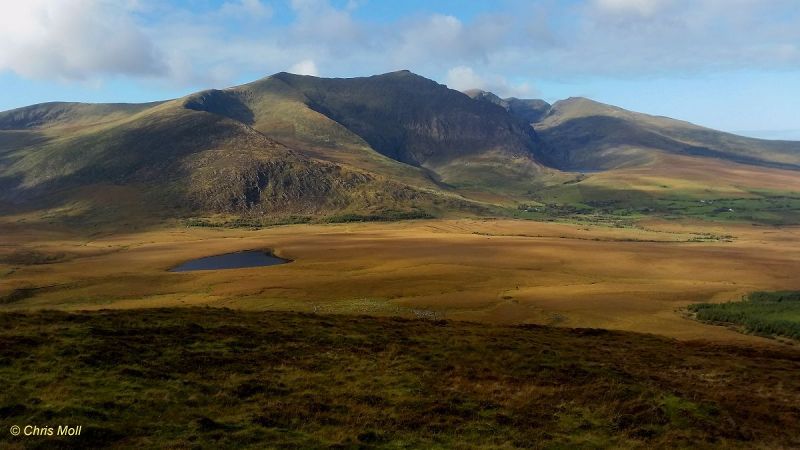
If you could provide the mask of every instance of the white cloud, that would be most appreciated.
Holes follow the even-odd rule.
[[[601,10],[613,13],[634,13],[643,16],[651,16],[667,3],[665,0],[594,0],[594,4]]]
[[[219,86],[284,70],[316,74],[319,66],[332,76],[365,75],[406,68],[429,77],[441,79],[458,89],[480,87],[500,94],[520,96],[536,91],[524,81],[538,79],[576,80],[590,75],[620,78],[745,69],[800,69],[800,19],[795,0],[582,0],[566,5],[556,0],[500,3],[493,13],[480,14],[468,19],[445,13],[389,17],[374,22],[355,12],[369,3],[364,0],[339,1],[321,0],[289,0],[289,20],[264,23],[247,19],[269,19],[273,12],[268,0],[224,0],[219,8],[192,10],[188,6],[155,0],[31,0],[5,2],[0,21],[0,70],[12,70],[24,76],[41,78],[100,79],[117,74],[153,77],[176,86],[206,87]]]
[[[4,2],[0,25],[0,70],[11,70],[25,77],[40,78],[85,79],[104,74],[152,75],[163,74],[164,68],[160,56],[152,41],[139,29],[129,14],[128,6],[135,7],[136,3],[131,3],[94,0],[27,0],[18,2]]]
[[[438,61],[450,65],[455,62],[466,64],[474,64],[476,59],[483,59],[496,41],[490,34],[493,30],[485,29],[478,26],[468,26],[454,16],[438,14],[434,14],[429,16],[416,18],[397,25],[395,38],[386,41],[382,44],[388,46],[388,53],[398,65],[415,65],[421,62],[429,63]]]
[[[459,66],[453,68],[448,71],[445,80],[445,84],[452,89],[463,91],[471,89],[486,89],[486,83],[484,79],[478,76],[472,68],[465,66]]]
[[[274,13],[273,9],[270,5],[266,4],[259,0],[238,0],[234,1],[227,1],[220,7],[220,11],[223,16],[227,16],[250,19],[266,19],[271,18]]]
[[[355,10],[367,3],[368,0],[348,0],[345,7],[346,10],[351,11]]]
[[[503,98],[510,97],[529,97],[538,93],[527,83],[523,82],[518,84],[510,83],[505,77],[495,74],[485,76],[481,76],[474,71],[471,67],[465,66],[458,66],[448,70],[445,79],[445,84],[452,89],[463,91],[471,89],[477,89],[489,91]]]
[[[364,34],[362,26],[354,20],[351,14],[353,10],[336,8],[327,0],[291,0],[290,5],[296,15],[296,19],[289,27],[289,37],[291,41],[289,45],[300,46],[311,44],[319,51],[323,49],[337,53],[342,51],[349,52],[356,48],[360,47],[362,42],[366,41],[368,35]],[[343,45],[351,47],[348,49],[341,48]]]
[[[290,67],[289,72],[300,75],[304,75],[319,76],[319,72],[314,60],[306,59],[295,64]]]
[[[800,68],[800,55],[793,53],[792,48],[800,39],[800,19],[796,7],[796,0],[592,0],[581,13],[582,20],[576,22],[575,26],[561,31],[563,45],[547,55],[564,73],[572,75],[598,75],[626,77],[680,74],[747,69],[766,70]]]
[[[507,97],[526,98],[539,97],[540,93],[539,91],[526,82],[515,84],[511,84],[504,81],[500,86],[496,88],[501,97]]]

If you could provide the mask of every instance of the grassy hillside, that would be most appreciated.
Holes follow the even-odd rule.
[[[249,223],[278,223],[288,221],[325,221],[337,218],[384,218],[487,214],[541,218],[542,214],[517,214],[532,204],[548,218],[563,217],[562,210],[589,210],[592,214],[686,216],[780,224],[799,223],[794,199],[800,190],[800,144],[742,138],[670,119],[639,114],[584,99],[570,99],[551,105],[539,100],[503,99],[482,90],[464,94],[404,70],[372,77],[329,79],[281,73],[244,85],[221,90],[206,90],[175,100],[138,105],[112,104],[48,103],[0,113],[0,213],[32,213],[49,221],[124,223],[222,215]],[[720,204],[709,213],[693,206],[701,200]],[[579,175],[557,170],[592,172]]]
[[[571,98],[554,104],[545,118],[534,125],[542,141],[538,156],[549,165],[567,170],[600,170],[640,165],[655,161],[661,153],[713,158],[740,163],[795,170],[800,169],[800,143],[793,142],[752,139],[712,130],[677,120],[627,111],[623,109],[581,98]]]
[[[109,203],[125,206],[119,212],[122,217],[138,211],[153,218],[223,213],[270,218],[290,216],[322,217],[354,213],[366,215],[397,211],[429,214],[474,207],[456,195],[437,190],[431,183],[407,184],[409,178],[393,177],[391,173],[374,172],[354,165],[323,160],[289,148],[264,135],[242,121],[245,107],[239,106],[220,90],[152,106],[118,117],[112,114],[108,122],[94,122],[91,115],[80,115],[72,122],[62,122],[58,127],[48,128],[43,125],[28,129],[2,132],[5,153],[0,153],[0,179],[4,200],[23,207],[55,208],[67,205],[80,217],[103,212],[106,222],[121,218],[108,209]],[[225,109],[232,117],[196,109],[200,100]],[[117,187],[117,198],[104,198],[89,192],[110,190],[107,186]],[[59,117],[66,121],[73,113],[44,113],[43,117]]]
[[[382,75],[362,78],[342,79],[326,79],[282,73],[274,76],[303,94],[310,108],[341,124],[360,137],[378,152],[400,162],[432,170],[442,181],[457,187],[494,187],[502,180],[534,186],[545,169],[532,157],[535,144],[532,131],[527,125],[496,105],[473,101],[466,95],[407,71],[400,71]]]
[[[51,128],[75,128],[81,126],[106,123],[125,118],[158,105],[160,102],[140,104],[97,104],[52,102],[0,112],[0,130],[44,129]]]
[[[347,164],[382,173],[407,184],[447,191],[457,188],[502,191],[507,194],[532,189],[553,175],[536,162],[531,153],[535,145],[532,131],[526,124],[496,105],[472,101],[465,95],[407,71],[401,71],[377,76],[345,79],[329,79],[280,73],[255,82],[222,91],[207,91],[190,96],[185,103],[188,108],[206,111],[225,116],[250,125],[263,134],[298,149],[306,154],[333,162]]]
[[[399,182],[427,188],[439,188],[437,184],[431,180],[430,175],[419,169],[396,161],[375,151],[363,139],[335,121],[313,110],[307,105],[308,99],[301,93],[277,77],[268,77],[256,82],[222,91],[214,90],[190,95],[184,101],[185,107],[221,115],[242,122],[268,137],[289,146],[305,155],[331,162],[356,167],[366,171],[381,173]]]
[[[465,95],[432,81],[406,71],[371,77],[347,79],[325,79],[281,73],[275,76],[301,92],[308,98],[310,107],[341,123],[364,139],[379,152],[400,161],[415,165],[440,164],[454,157],[483,153],[488,150],[501,148],[515,154],[533,148],[528,130],[497,106],[472,101]]]
[[[281,74],[231,89],[203,91],[174,101],[141,105],[42,104],[0,114],[0,202],[6,211],[41,209],[72,217],[72,222],[123,219],[109,212],[152,219],[227,214],[252,217],[269,222],[289,217],[312,220],[340,217],[424,217],[455,212],[473,214],[494,208],[468,199],[442,180],[480,188],[492,187],[501,192],[531,189],[542,169],[530,155],[530,131],[500,108],[475,103],[464,95],[413,74],[405,72],[361,79],[329,80]],[[389,141],[397,148],[388,152]]]
[[[6,388],[0,394],[1,425],[82,425],[81,437],[13,437],[5,431],[0,438],[6,448],[80,447],[85,448],[202,447],[406,448],[536,447],[541,448],[783,448],[800,446],[800,384],[794,375],[800,367],[800,355],[793,349],[732,347],[678,342],[641,334],[539,327],[497,327],[466,323],[280,313],[250,313],[208,308],[67,314],[51,312],[0,315],[0,380]]]

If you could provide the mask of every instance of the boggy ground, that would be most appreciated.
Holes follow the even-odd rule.
[[[424,220],[403,222],[281,226],[259,230],[173,227],[134,233],[87,236],[71,231],[5,219],[0,226],[0,310],[139,308],[209,305],[252,310],[285,310],[431,317],[508,324],[536,323],[573,327],[593,327],[654,333],[683,339],[764,342],[768,340],[685,319],[680,309],[693,302],[733,300],[750,291],[798,289],[800,266],[800,228],[652,221],[629,228],[507,220]],[[293,263],[272,267],[209,272],[171,273],[167,269],[189,259],[245,249],[270,248]]]
[[[60,312],[0,313],[0,448],[647,448],[800,448],[800,353],[795,347],[730,345],[678,341],[637,333],[531,326],[501,326],[472,323],[281,312],[251,312],[212,308],[122,310],[71,314]],[[82,426],[81,436],[11,436],[10,426]]]

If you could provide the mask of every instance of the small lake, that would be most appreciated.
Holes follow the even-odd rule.
[[[268,252],[259,250],[250,250],[200,258],[188,261],[170,269],[170,272],[186,272],[191,271],[214,270],[245,268],[268,266],[284,264],[291,261],[277,257]]]

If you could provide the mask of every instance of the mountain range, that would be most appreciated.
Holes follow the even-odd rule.
[[[636,113],[583,98],[572,98],[551,104],[538,99],[502,99],[492,93],[475,90],[462,93],[406,70],[370,77],[334,79],[279,73],[251,83],[222,90],[211,89],[173,100],[143,104],[44,103],[0,113],[0,214],[36,212],[49,219],[89,220],[131,218],[235,217],[313,220],[342,217],[389,218],[490,214],[519,210],[520,205],[577,204],[589,207],[610,200],[637,206],[678,195],[689,198],[751,198],[791,196],[800,191],[800,142],[749,139],[672,119]]]

